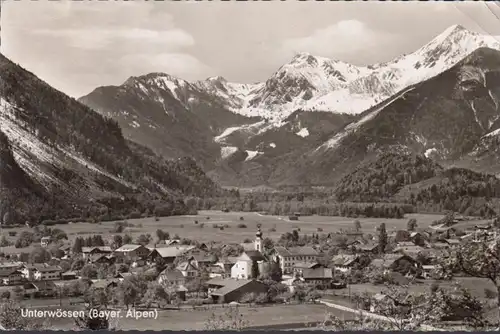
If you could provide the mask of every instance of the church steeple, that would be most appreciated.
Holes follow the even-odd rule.
[[[254,242],[255,250],[259,251],[260,253],[262,250],[262,232],[259,226],[257,233],[256,231],[256,237]]]

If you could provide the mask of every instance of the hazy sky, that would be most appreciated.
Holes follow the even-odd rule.
[[[500,36],[500,7],[496,3],[468,2],[302,2],[295,1],[246,2],[94,1],[40,1],[3,1],[1,23],[1,52],[55,87],[72,96],[79,97],[102,85],[120,85],[130,76],[156,72],[164,72],[189,80],[203,79],[210,76],[221,75],[230,81],[248,83],[266,79],[297,52],[307,52],[356,64],[367,64],[389,60],[403,53],[412,52],[453,24],[461,24],[471,30]]]

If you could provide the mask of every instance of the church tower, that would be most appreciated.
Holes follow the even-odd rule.
[[[254,246],[256,251],[262,252],[262,233],[260,228],[258,228],[258,230],[256,234],[256,237],[254,242]]]

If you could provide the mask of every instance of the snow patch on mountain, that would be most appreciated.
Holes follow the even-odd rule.
[[[221,147],[221,155],[222,159],[225,159],[229,157],[238,151],[238,148],[233,146],[224,146],[226,147]]]
[[[307,128],[302,128],[301,130],[296,133],[296,135],[297,135],[304,138],[308,136],[309,136],[309,132]]]
[[[256,151],[246,150],[246,152],[248,155],[246,159],[245,160],[245,161],[249,161],[255,158],[257,155],[262,154],[262,152]]]

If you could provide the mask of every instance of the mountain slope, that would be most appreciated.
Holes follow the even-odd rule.
[[[123,136],[120,128],[115,121],[103,117],[82,104],[54,89],[0,54],[0,131],[2,138],[2,184],[2,197],[9,198],[14,188],[26,189],[16,198],[22,207],[26,193],[32,194],[39,199],[37,208],[28,213],[20,209],[17,214],[36,220],[55,217],[55,214],[80,217],[105,208],[108,214],[119,212],[123,214],[125,209],[138,210],[165,204],[172,206],[186,194],[204,195],[217,192],[217,188],[191,160],[164,161],[145,148],[127,141]],[[123,201],[128,201],[131,205],[123,207]],[[115,205],[110,204],[109,199],[113,199]]]
[[[94,109],[103,115],[113,118],[123,129],[126,137],[136,142],[147,146],[159,154],[168,158],[191,157],[195,159],[207,169],[212,168],[219,154],[220,148],[214,141],[214,137],[229,126],[246,124],[256,121],[233,113],[226,109],[216,96],[211,96],[202,91],[198,87],[180,79],[161,73],[152,73],[144,76],[130,78],[122,86],[111,86],[98,88],[88,95],[79,99],[79,101]]]
[[[305,156],[303,160],[314,161],[307,168],[309,175],[316,175],[315,180],[320,179],[319,175],[335,177],[366,157],[378,151],[397,147],[421,154],[432,155],[439,160],[458,160],[470,153],[485,134],[496,129],[500,114],[498,109],[500,68],[500,51],[482,48],[477,50],[455,66],[434,78],[408,88],[380,108],[375,108],[366,112],[363,116],[363,120],[320,146],[313,152]]]

